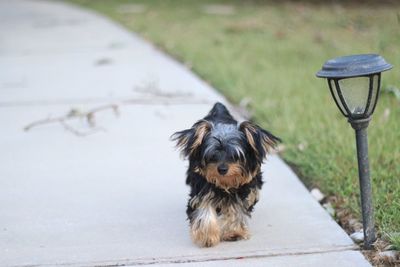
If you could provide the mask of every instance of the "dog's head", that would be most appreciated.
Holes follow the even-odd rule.
[[[217,186],[225,189],[236,188],[251,181],[260,171],[260,167],[265,157],[276,145],[281,140],[260,127],[249,121],[245,121],[239,124],[233,118],[224,105],[217,103],[205,118],[197,122],[189,129],[177,132],[172,137],[184,157],[189,158],[191,171],[198,173]]]

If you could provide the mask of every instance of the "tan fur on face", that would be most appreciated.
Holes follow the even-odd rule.
[[[234,163],[228,164],[228,172],[224,175],[219,174],[218,169],[218,164],[212,164],[208,164],[205,168],[201,170],[201,172],[208,182],[215,184],[218,187],[225,189],[233,188],[237,188],[244,184],[248,183],[252,180],[252,176],[248,174],[244,171],[242,166],[238,163]]]

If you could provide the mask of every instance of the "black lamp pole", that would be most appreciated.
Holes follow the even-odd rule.
[[[362,55],[352,55],[328,60],[317,74],[317,77],[327,78],[329,87],[336,104],[342,113],[347,119],[355,131],[356,139],[359,179],[361,198],[361,204],[363,221],[364,241],[364,248],[371,249],[376,238],[374,226],[374,219],[372,199],[372,192],[368,154],[368,147],[367,128],[377,102],[380,88],[381,72],[391,69],[393,66],[386,62],[381,56],[373,54],[366,54]]]
[[[372,245],[376,239],[374,224],[374,216],[372,196],[372,191],[370,173],[368,154],[368,144],[367,129],[369,122],[369,117],[368,119],[359,121],[350,121],[351,125],[355,131],[357,152],[358,166],[359,179],[361,198],[361,204],[363,221],[364,241],[364,247],[367,249],[372,249]]]

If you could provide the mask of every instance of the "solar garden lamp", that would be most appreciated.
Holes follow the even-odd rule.
[[[327,79],[328,85],[332,96],[341,113],[347,118],[352,127],[355,131],[357,151],[359,179],[360,187],[364,237],[364,247],[371,250],[373,243],[376,239],[374,224],[371,183],[368,156],[368,148],[367,129],[368,125],[377,103],[380,88],[381,78],[381,72],[392,69],[392,65],[386,62],[381,56],[374,54],[362,54],[360,55],[353,55],[336,58],[326,61],[322,68],[315,76]]]

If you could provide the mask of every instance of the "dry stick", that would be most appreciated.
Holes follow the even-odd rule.
[[[82,113],[77,112],[76,110],[72,110],[66,115],[58,117],[39,120],[31,123],[24,127],[24,131],[28,131],[33,128],[41,125],[53,123],[59,123],[67,130],[78,136],[86,136],[92,134],[101,130],[104,131],[106,130],[103,128],[98,128],[91,131],[85,132],[80,131],[65,122],[68,120],[79,118],[86,118],[91,128],[95,127],[94,117],[96,113],[102,111],[106,110],[111,109],[113,110],[115,115],[117,116],[119,115],[118,106],[119,105],[113,104],[112,105],[100,106],[86,112]]]
[[[92,115],[97,112],[105,110],[111,109],[113,110],[115,115],[119,115],[118,109],[119,107],[119,105],[115,104],[110,104],[112,105],[107,105],[94,108],[83,114],[85,116]]]
[[[33,122],[24,127],[24,131],[28,131],[34,127],[45,124],[53,123],[58,122],[64,121],[66,118],[66,116],[62,116],[62,117],[49,118],[36,121]]]
[[[115,116],[119,116],[119,106],[116,104],[113,104],[109,105],[97,107],[89,111],[82,116],[85,117],[86,117],[88,122],[91,127],[95,127],[95,123],[94,118],[95,113],[105,110],[112,109],[114,113]]]
[[[171,99],[171,95],[160,97],[162,95],[154,94],[158,96],[158,99],[130,99],[122,101],[119,105],[115,104],[107,105],[94,108],[86,112],[82,113],[73,109],[67,114],[63,116],[52,118],[42,119],[31,123],[24,127],[24,131],[28,131],[35,127],[47,124],[55,123],[59,123],[67,130],[78,136],[86,136],[92,134],[101,130],[105,132],[105,128],[98,128],[91,131],[86,132],[82,132],[76,129],[70,125],[65,122],[68,120],[79,118],[86,118],[88,123],[91,128],[95,128],[95,123],[94,119],[96,113],[106,110],[112,109],[115,115],[119,117],[119,107],[122,105],[133,105],[137,104],[142,105],[148,105],[159,104],[163,105],[178,104],[209,104],[210,102],[206,100],[202,99],[198,100],[188,100],[187,98],[177,99]],[[166,98],[162,100],[160,98]]]
[[[68,131],[69,131],[78,136],[81,137],[87,136],[95,133],[101,130],[104,131],[106,130],[103,128],[98,128],[91,130],[93,131],[83,132],[79,131],[68,124],[64,121],[60,121],[60,124]]]

